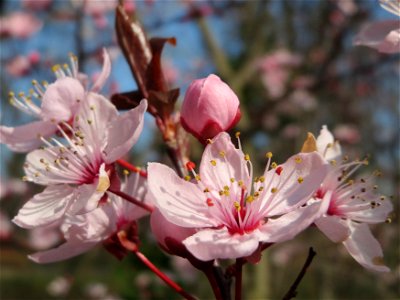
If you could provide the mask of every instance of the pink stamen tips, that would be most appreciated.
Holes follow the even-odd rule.
[[[214,206],[214,204],[212,200],[213,199],[207,198],[206,203],[209,207]]]
[[[194,162],[190,161],[186,163],[186,167],[188,171],[193,171],[195,169],[196,165]]]
[[[283,170],[284,169],[280,166],[276,168],[275,173],[279,175],[281,175],[281,173]]]

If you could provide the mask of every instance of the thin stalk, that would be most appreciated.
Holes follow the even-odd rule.
[[[147,172],[131,164],[124,160],[120,159],[116,161],[118,164],[130,171],[137,173],[139,173],[139,175],[145,178],[147,178]]]
[[[221,290],[215,275],[214,272],[213,268],[212,267],[210,268],[205,269],[207,270],[203,270],[203,271],[207,278],[211,286],[216,300],[224,300],[223,296],[222,295]]]
[[[131,203],[136,205],[150,212],[150,213],[153,212],[154,208],[154,207],[147,204],[134,198],[127,194],[121,191],[114,190],[110,190],[108,191],[126,200]]]
[[[135,251],[134,254],[138,257],[140,261],[144,264],[154,273],[161,279],[169,286],[186,299],[190,300],[194,300],[197,298],[195,298],[184,290],[178,284],[173,281],[164,273],[160,270],[152,263],[149,261],[145,255],[138,251]]]
[[[236,259],[235,270],[235,300],[241,300],[242,296],[242,274],[243,266],[244,262],[242,258],[238,258]]]

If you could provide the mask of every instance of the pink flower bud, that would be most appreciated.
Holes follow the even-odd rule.
[[[222,131],[226,131],[232,128],[240,119],[239,99],[229,86],[221,80],[218,76],[212,74],[205,78],[196,80],[192,82],[187,91],[182,105],[181,114],[181,122],[184,128],[196,137],[200,142],[205,143],[207,139],[212,138]]]

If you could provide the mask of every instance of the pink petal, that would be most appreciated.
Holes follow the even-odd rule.
[[[396,29],[398,30],[392,30],[385,38],[381,43],[378,48],[378,51],[382,53],[396,53],[400,52],[400,29]]]
[[[74,198],[73,189],[66,185],[59,185],[55,186],[49,186],[41,193],[37,194],[31,199],[19,210],[18,214],[12,221],[23,228],[32,228],[38,226],[47,225],[62,218],[70,205]]]
[[[76,79],[69,77],[65,77],[56,80],[55,83],[49,85],[46,90],[43,96],[42,102],[42,106],[41,117],[45,120],[68,121],[74,116],[78,107],[80,102],[84,101],[85,97],[85,92],[83,87],[81,83]]]
[[[137,141],[142,131],[144,119],[144,114],[147,109],[147,100],[142,100],[139,106],[119,116],[108,125],[106,139],[106,145],[104,149],[105,155],[104,159],[106,163],[112,163],[127,153]]]
[[[341,157],[341,148],[339,143],[335,142],[334,138],[332,134],[328,129],[326,125],[323,125],[319,135],[317,138],[317,151],[327,160],[333,160],[337,159]]]
[[[336,243],[338,242],[342,242],[348,238],[350,234],[350,230],[348,227],[347,223],[336,216],[327,216],[319,218],[315,222],[315,223],[320,230],[332,241]]]
[[[57,129],[55,124],[49,121],[37,121],[24,125],[16,127],[12,127],[0,126],[0,142],[7,145],[12,150],[18,152],[27,152],[39,147],[43,143],[38,137],[40,135],[46,138],[54,134]]]
[[[381,247],[378,241],[372,235],[368,225],[364,224],[360,224],[350,223],[351,235],[347,240],[343,242],[344,245],[352,257],[359,263],[364,267],[370,270],[381,272],[389,272],[390,270],[383,262],[383,255]]]
[[[98,180],[91,184],[84,184],[76,187],[74,191],[75,195],[75,199],[76,199],[69,209],[69,213],[74,214],[82,214],[87,213],[93,210],[97,207],[100,200],[104,196],[104,191],[97,191]]]
[[[355,37],[353,44],[356,45],[362,45],[377,49],[381,52],[388,53],[395,53],[400,51],[399,44],[399,30],[400,26],[398,20],[390,20],[386,21],[381,21],[372,23],[363,28],[359,34]]]
[[[259,230],[260,231],[259,236],[260,241],[264,242],[273,243],[283,242],[289,240],[293,238],[298,234],[307,228],[314,222],[316,218],[319,218],[326,209],[328,204],[314,203],[305,207],[301,207],[293,211],[283,215],[276,219],[268,219],[267,223],[262,226]]]
[[[111,62],[110,57],[106,49],[104,47],[103,50],[103,67],[101,73],[98,77],[93,86],[91,89],[92,92],[99,92],[104,85],[109,76],[111,72]]]
[[[279,176],[273,168],[265,173],[265,181],[268,187],[265,192],[261,197],[263,200],[264,210],[268,216],[276,216],[290,211],[304,204],[320,186],[328,171],[329,167],[318,153],[315,152],[311,153],[300,153],[291,157],[285,163],[281,165],[282,171]],[[277,192],[272,193],[272,188],[277,188]],[[299,183],[299,178],[303,181]]]
[[[166,219],[172,223],[180,226],[192,228],[216,226],[212,219],[209,218],[208,207],[206,204],[206,198],[203,192],[194,184],[186,181],[178,177],[172,169],[164,165],[157,163],[148,163],[148,182],[150,195],[154,202]]]
[[[373,201],[374,201],[380,205],[372,208],[370,203],[363,203],[356,205],[340,206],[339,208],[348,218],[359,222],[372,223],[380,223],[386,220],[393,209],[393,204],[389,199],[381,200],[377,197],[374,197]]]
[[[90,242],[74,241],[72,242],[68,242],[63,244],[57,248],[46,251],[38,252],[28,256],[28,258],[37,263],[50,263],[59,261],[67,259],[76,256],[85,252],[97,245],[97,242]]]
[[[237,181],[242,180],[247,187],[250,183],[250,178],[246,162],[242,151],[235,148],[231,141],[230,137],[226,132],[222,132],[214,138],[212,143],[207,145],[202,157],[200,168],[201,181],[207,186],[219,191],[224,189],[224,186],[229,186],[232,194],[240,194],[240,187],[236,184],[232,184],[230,180],[233,178]]]
[[[255,232],[248,234],[241,235],[239,234],[231,235],[226,228],[218,230],[212,229],[204,229],[189,237],[184,240],[183,243],[190,252],[198,259],[203,261],[207,261],[215,259],[232,259],[251,255],[258,247],[259,241]]]

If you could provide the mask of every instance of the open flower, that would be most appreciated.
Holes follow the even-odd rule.
[[[373,224],[383,222],[387,219],[389,214],[392,210],[392,205],[390,201],[383,196],[377,195],[376,191],[377,187],[373,182],[373,175],[366,178],[355,179],[351,179],[352,174],[360,167],[368,162],[366,160],[360,161],[348,162],[345,157],[341,163],[342,157],[340,146],[335,140],[325,125],[323,127],[317,141],[317,149],[332,166],[330,171],[317,191],[312,202],[315,200],[329,203],[324,215],[315,221],[318,228],[330,239],[334,242],[342,242],[348,251],[356,261],[366,268],[377,271],[390,271],[383,263],[383,256],[381,248],[377,240],[373,237],[367,224]]]
[[[47,186],[43,192],[36,195],[21,208],[14,220],[20,227],[29,228],[48,224],[62,218],[66,212],[71,214],[94,209],[112,183],[114,171],[113,163],[128,152],[137,140],[142,130],[144,114],[147,107],[147,101],[143,100],[139,106],[119,116],[115,107],[105,98],[100,95],[91,93],[82,105],[75,118],[74,127],[67,127],[72,136],[68,136],[61,126],[57,127],[66,140],[66,146],[52,138],[54,145],[42,138],[48,147],[30,152],[27,157],[24,167],[26,175],[23,179]]]
[[[30,259],[38,263],[49,263],[67,259],[78,255],[88,251],[114,234],[136,220],[147,214],[147,211],[119,197],[109,193],[102,203],[94,210],[86,214],[80,215],[68,215],[61,227],[66,242],[56,248],[49,250],[35,253],[29,256]],[[147,190],[146,180],[137,173],[133,173],[126,180],[121,189],[126,193],[139,200],[147,202],[146,194]]]
[[[78,62],[76,57],[71,54],[71,67],[66,64],[62,66],[58,65],[54,66],[53,70],[57,78],[55,82],[51,84],[47,84],[46,82],[42,85],[35,80],[32,81],[34,89],[31,89],[29,95],[19,92],[18,97],[12,92],[10,92],[10,103],[17,108],[39,120],[21,126],[15,127],[0,126],[0,142],[8,145],[9,148],[18,152],[26,152],[35,149],[42,144],[40,137],[50,137],[58,131],[58,124],[71,123],[82,102],[92,93],[98,92],[104,84],[110,73],[111,67],[110,58],[104,49],[104,62],[101,74],[89,90],[86,86],[87,76],[78,72]]]
[[[327,166],[318,153],[302,153],[289,158],[287,162],[279,166],[271,162],[271,153],[267,154],[269,160],[264,175],[252,181],[252,167],[249,157],[231,143],[229,134],[222,132],[205,148],[200,167],[200,174],[195,173],[190,163],[188,166],[195,176],[196,182],[190,182],[178,177],[172,169],[159,163],[150,163],[148,169],[148,178],[149,190],[157,207],[168,221],[179,226],[196,229],[196,233],[183,240],[183,244],[197,258],[204,261],[220,258],[224,259],[250,256],[257,248],[261,242],[271,243],[289,240],[311,224],[318,215],[319,207],[313,206],[297,209],[308,200],[314,189],[318,188],[327,171]]]
[[[354,45],[362,45],[377,49],[379,52],[386,53],[396,53],[400,52],[400,19],[394,20],[389,20],[374,22],[366,26],[356,37],[354,41]],[[381,6],[386,10],[400,17],[400,4],[399,0],[379,0]]]

